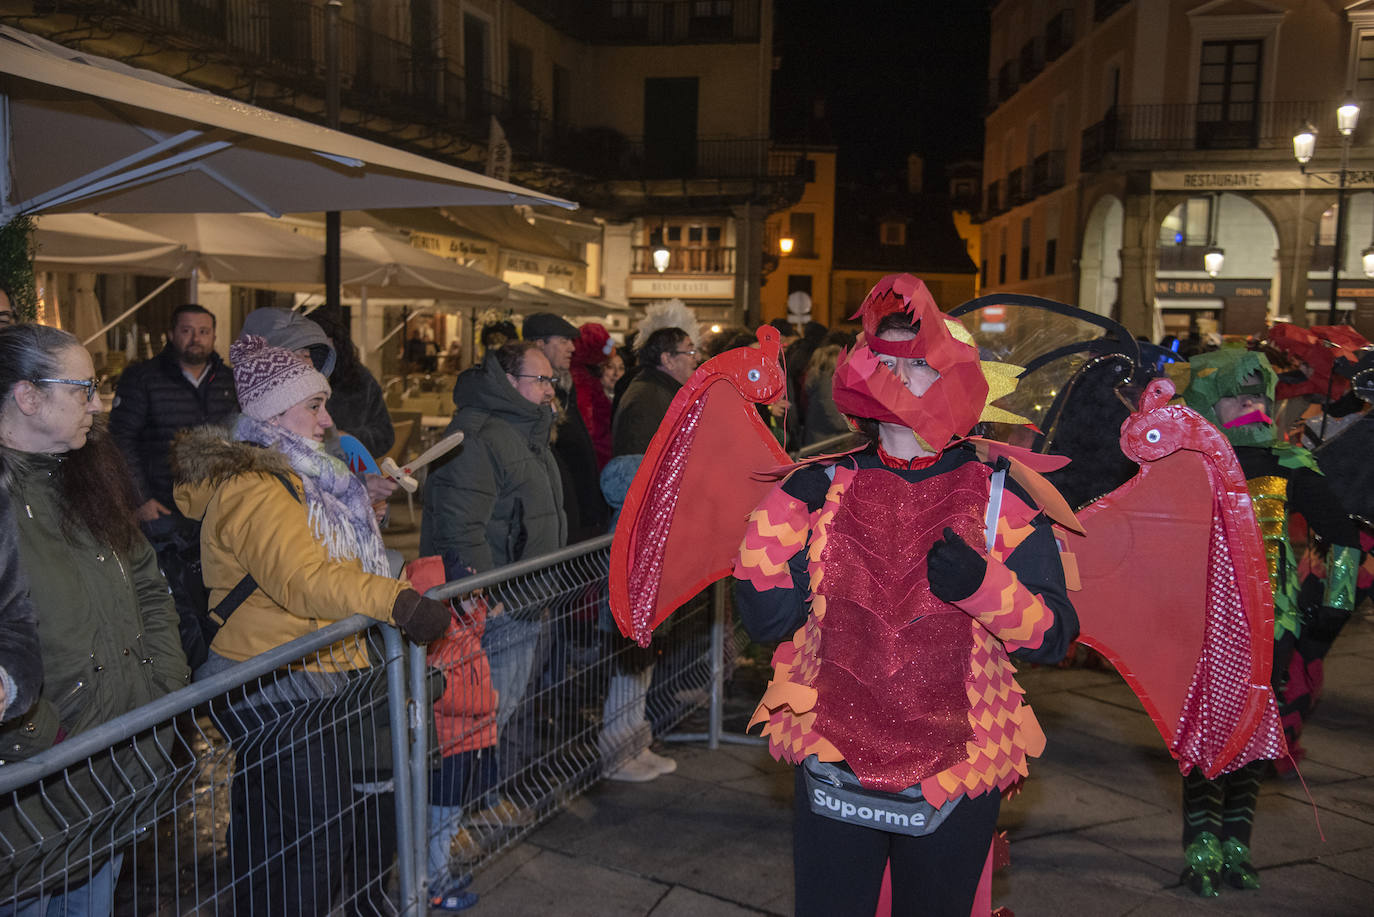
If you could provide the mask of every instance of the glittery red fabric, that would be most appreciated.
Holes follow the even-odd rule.
[[[637,532],[638,538],[635,545],[636,562],[629,572],[630,613],[633,624],[633,637],[640,646],[649,646],[664,561],[664,553],[680,492],[681,481],[706,401],[703,397],[692,404],[686,416],[680,421],[672,448],[665,451],[666,458],[660,466],[652,487],[647,492],[647,511]]]
[[[973,738],[966,691],[973,641],[969,615],[930,594],[926,576],[925,554],[947,525],[972,543],[981,542],[989,469],[980,463],[970,463],[947,473],[913,485],[882,469],[858,470],[837,515],[822,557],[825,568],[845,574],[826,578],[821,587],[827,601],[816,686],[818,691],[816,729],[838,749],[866,787],[898,792],[967,758],[966,743]]]

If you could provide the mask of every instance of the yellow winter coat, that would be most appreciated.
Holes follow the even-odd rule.
[[[388,623],[396,597],[410,585],[405,581],[366,573],[359,560],[335,561],[311,532],[306,506],[287,493],[276,473],[285,474],[303,499],[302,483],[279,451],[229,440],[223,429],[204,427],[183,432],[173,445],[172,462],[177,481],[174,491],[178,508],[186,517],[201,521],[202,572],[212,609],[250,572],[259,586],[222,625],[211,645],[213,652],[232,660],[243,661],[358,612]],[[329,670],[360,668],[369,665],[362,643],[351,638],[321,652],[318,663],[307,668]]]

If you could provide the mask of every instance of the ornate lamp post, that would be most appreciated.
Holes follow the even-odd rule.
[[[1341,153],[1337,184],[1337,211],[1329,297],[1329,309],[1328,322],[1333,325],[1338,323],[1338,287],[1340,272],[1343,263],[1347,220],[1346,205],[1346,195],[1350,147],[1360,112],[1360,106],[1353,101],[1348,101],[1337,109],[1337,128],[1341,136]],[[1294,155],[1305,175],[1307,163],[1313,158],[1317,130],[1309,123],[1293,137]],[[1367,252],[1364,259],[1367,268],[1371,262]]]

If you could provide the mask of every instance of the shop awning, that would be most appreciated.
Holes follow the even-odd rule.
[[[8,117],[0,122],[0,138],[10,167],[0,173],[0,221],[21,213],[60,211],[138,213],[263,211],[268,214],[389,207],[550,204],[573,209],[571,202],[207,92],[106,58],[84,55],[19,30],[0,26],[0,96]]]

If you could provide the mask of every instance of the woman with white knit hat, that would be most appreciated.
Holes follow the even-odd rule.
[[[202,567],[211,607],[224,620],[211,643],[209,660],[195,673],[202,678],[358,612],[397,625],[409,639],[424,644],[444,633],[452,612],[446,604],[422,597],[404,581],[391,578],[380,534],[364,483],[321,446],[332,421],[325,407],[330,383],[308,361],[250,334],[234,342],[229,352],[242,413],[230,431],[206,426],[181,435],[172,449],[178,508],[189,518],[202,520]],[[288,901],[294,914],[327,914],[338,884],[362,852],[354,845],[353,810],[362,805],[353,787],[349,748],[325,706],[369,664],[365,643],[357,638],[337,643],[279,676],[222,718],[222,726],[239,749],[233,789],[229,842],[239,906],[249,913],[275,913]],[[303,714],[310,719],[309,729],[296,728]],[[321,830],[342,818],[344,828]]]

